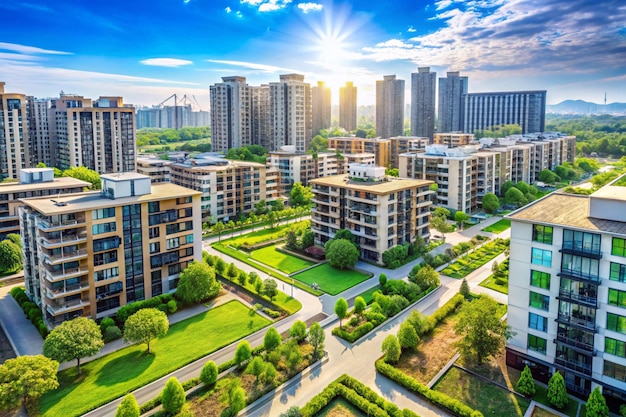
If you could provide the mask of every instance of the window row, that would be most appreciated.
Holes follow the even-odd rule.
[[[528,349],[531,350],[544,354],[546,354],[547,348],[547,340],[531,334],[528,334]]]
[[[116,232],[116,222],[107,222],[109,223],[96,224],[92,226],[92,234],[95,235],[112,232]]]

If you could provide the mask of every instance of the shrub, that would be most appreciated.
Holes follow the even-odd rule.
[[[218,367],[214,361],[210,360],[205,363],[201,372],[200,379],[204,384],[208,385],[212,385],[216,383],[218,376]]]
[[[100,328],[103,335],[104,336],[105,331],[107,327],[114,326],[115,324],[114,318],[108,317],[103,319],[102,320],[100,323]]]
[[[157,309],[162,312],[167,314],[168,308],[167,310],[167,305],[165,304],[161,304],[157,306]]]
[[[533,396],[536,391],[535,382],[532,376],[531,368],[526,364],[515,386],[516,391],[517,391],[523,395],[528,396]]]
[[[173,415],[177,414],[182,408],[186,401],[185,394],[183,388],[176,377],[171,377],[168,381],[161,395],[161,400],[164,410]]]
[[[123,335],[119,327],[115,325],[111,325],[113,326],[106,327],[106,328],[103,334],[103,341],[106,343],[119,338]]]
[[[401,347],[399,342],[396,336],[392,335],[388,335],[383,341],[382,346],[382,350],[385,355],[385,361],[390,363],[394,363],[398,361],[400,357],[401,351]]]
[[[552,405],[558,409],[562,409],[566,406],[569,401],[567,394],[564,380],[561,374],[557,371],[550,379],[548,385],[548,389],[547,396],[549,401]]]
[[[167,305],[167,314],[172,314],[176,312],[178,308],[178,306],[176,301],[172,299],[173,300],[168,301],[166,305]]]

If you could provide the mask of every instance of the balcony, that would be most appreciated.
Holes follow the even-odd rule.
[[[558,317],[556,321],[560,323],[575,326],[591,332],[597,332],[597,326],[596,328],[595,318],[590,318],[585,316],[579,315],[570,315],[559,313]]]
[[[561,268],[560,272],[557,275],[561,277],[565,277],[570,278],[581,281],[584,281],[592,283],[599,283],[600,279],[599,275],[595,274],[586,273],[578,270]]]
[[[573,361],[557,357],[555,360],[556,364],[566,368],[580,373],[586,375],[590,376],[592,372],[592,368],[591,365],[580,362]]]
[[[46,309],[49,314],[53,315],[53,316],[65,313],[69,311],[74,310],[90,305],[89,300],[79,300],[81,299],[64,302],[55,300],[49,303],[45,301]]]
[[[88,268],[74,268],[72,269],[67,269],[62,271],[54,272],[46,270],[44,275],[47,281],[52,282],[56,282],[60,280],[65,279],[72,278],[89,273]]]
[[[580,241],[564,241],[560,252],[574,255],[578,255],[596,259],[602,259],[602,253],[600,250],[600,245],[590,245],[584,244]]]
[[[575,339],[573,339],[561,334],[557,334],[557,338],[555,339],[555,343],[558,342],[584,351],[589,352],[595,355],[594,345]]]
[[[72,227],[83,226],[85,225],[85,219],[72,219],[74,220],[53,221],[41,220],[38,224],[38,229],[45,231],[49,231],[66,228]]]
[[[43,255],[42,258],[46,263],[52,265],[60,263],[65,262],[75,261],[84,258],[88,257],[88,252],[85,248],[77,251],[69,252],[57,255]]]
[[[50,299],[55,299],[60,297],[64,297],[70,295],[86,290],[90,287],[88,282],[83,282],[85,283],[80,283],[68,285],[63,286],[65,287],[53,288],[45,286],[46,293],[46,297]]]
[[[597,308],[597,298],[595,292],[586,292],[582,293],[578,290],[572,291],[561,288],[560,287],[558,299],[568,301],[573,301],[579,304],[581,304],[595,308]]]
[[[86,233],[81,233],[76,235],[66,236],[59,238],[53,239],[49,239],[42,237],[40,239],[40,243],[44,248],[49,249],[65,245],[71,243],[78,243],[86,241],[87,237]]]

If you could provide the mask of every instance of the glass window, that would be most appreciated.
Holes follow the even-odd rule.
[[[531,291],[530,294],[530,300],[529,305],[532,307],[543,310],[548,311],[549,309],[549,296],[536,293]]]
[[[599,272],[599,260],[581,256],[564,253],[562,257],[561,269],[579,276],[585,276],[597,279]]]
[[[605,352],[611,354],[622,357],[626,357],[626,342],[606,337],[605,340]]]
[[[610,267],[610,280],[622,282],[626,282],[626,265],[621,264],[617,263],[611,262]]]
[[[604,360],[604,375],[621,381],[626,381],[626,367],[609,361]]]
[[[116,223],[114,222],[108,222],[110,223],[105,223],[92,225],[92,234],[95,235],[111,232],[115,232],[116,230]]]
[[[531,260],[533,264],[551,267],[552,263],[552,252],[548,250],[544,250],[536,248],[532,248],[532,260]]]
[[[618,238],[614,237],[612,240],[612,252],[611,250],[612,255],[620,256],[622,257],[626,257],[626,239]]]
[[[626,335],[626,317],[611,313],[607,313],[607,329],[613,331],[621,333]]]
[[[530,334],[528,336],[528,349],[531,350],[544,354],[546,353],[547,343],[546,339],[541,338],[537,336]]]
[[[626,292],[617,290],[615,289],[609,289],[608,304],[612,305],[626,308]]]
[[[547,328],[548,324],[547,318],[533,313],[529,313],[529,328],[544,332],[547,332]]]
[[[537,287],[544,289],[550,289],[550,282],[551,276],[549,273],[533,270],[531,270],[531,285]]]
[[[537,225],[533,225],[533,236],[532,240],[541,243],[552,244],[553,239],[552,237],[553,233],[553,229],[551,226]]]

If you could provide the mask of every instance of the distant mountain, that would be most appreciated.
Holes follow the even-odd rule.
[[[572,114],[605,114],[626,115],[626,103],[611,103],[606,105],[580,100],[566,100],[555,105],[547,105],[547,113]]]

